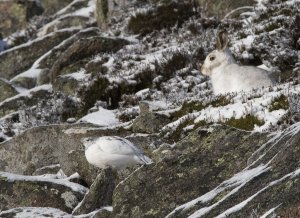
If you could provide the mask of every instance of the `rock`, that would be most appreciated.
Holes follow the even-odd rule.
[[[107,0],[97,0],[96,2],[96,6],[95,15],[97,22],[99,28],[106,30],[107,28],[107,20],[109,9],[109,1]]]
[[[4,100],[13,96],[17,95],[18,93],[13,86],[8,83],[5,81],[1,79],[0,80],[0,94],[1,92],[0,98],[0,102]]]
[[[78,91],[79,86],[82,81],[78,80],[71,76],[68,76],[68,73],[67,75],[59,76],[53,83],[55,91],[56,90],[58,90],[66,95],[70,95],[74,96]]]
[[[118,186],[114,193],[113,202],[114,211],[112,217],[140,217],[144,216],[155,217],[164,217],[169,214],[169,217],[187,217],[193,214],[198,216],[215,217],[223,213],[227,216],[242,217],[248,217],[254,213],[261,216],[272,208],[279,206],[276,210],[276,215],[296,214],[295,207],[299,207],[299,190],[300,185],[299,178],[299,168],[298,163],[300,152],[299,140],[300,136],[299,126],[293,125],[278,138],[278,134],[269,139],[266,133],[251,133],[242,131],[225,126],[216,126],[205,129],[200,128],[192,132],[167,152],[172,155],[165,156],[153,165],[143,167],[123,183]],[[163,154],[165,149],[157,151]]]
[[[44,10],[44,15],[52,15],[57,12],[61,9],[65,7],[73,1],[71,0],[67,0],[63,1],[57,0],[40,0],[43,7],[45,11]]]
[[[134,121],[132,125],[132,128],[133,132],[143,133],[147,133],[151,134],[152,133],[156,133],[160,131],[162,127],[169,123],[170,121],[168,117],[164,115],[156,113],[149,112],[149,113],[142,114],[137,117]]]
[[[99,36],[100,32],[98,28],[89,28],[78,32],[56,46],[52,49],[50,54],[49,54],[41,60],[40,60],[39,64],[39,68],[44,69],[50,69],[53,65],[55,61],[59,58],[62,53],[68,49],[72,44],[80,39],[82,39],[95,36]]]
[[[0,1],[0,12],[1,10],[0,16],[0,20],[1,22],[0,27],[0,31],[5,37],[15,32],[19,29],[25,27],[26,23],[26,9],[25,5],[18,4],[16,1]]]
[[[111,129],[96,129],[92,124],[77,124],[69,125],[63,124],[61,125],[56,125],[42,126],[29,129],[23,133],[1,144],[0,149],[0,171],[10,172],[19,174],[32,175],[37,169],[54,164],[60,164],[65,174],[69,176],[75,173],[78,169],[73,170],[73,164],[68,165],[66,162],[68,160],[69,152],[82,148],[81,138],[110,135],[125,136],[129,134],[128,130],[124,130],[123,128]],[[91,179],[86,181],[93,181]],[[83,165],[83,169],[85,169]]]
[[[34,77],[28,77],[18,76],[20,77],[16,77],[16,78],[10,81],[16,86],[22,87],[28,89],[34,88],[36,85],[36,78]]]
[[[50,50],[55,46],[67,38],[79,31],[75,29],[70,30],[59,31],[48,35],[42,38],[39,38],[29,42],[17,47],[7,50],[0,54],[0,60],[1,58],[0,67],[0,77],[7,79],[11,79],[20,73],[25,71],[29,69],[36,60],[41,56]]]
[[[34,173],[32,174],[35,175],[41,175],[50,174],[54,174],[54,175],[58,173],[61,168],[60,164],[55,164],[53,165],[47,166],[36,169]]]
[[[69,214],[57,209],[53,208],[49,208],[33,207],[22,207],[18,208],[15,208],[0,212],[0,217],[4,218],[19,217],[53,217],[68,218],[72,217]]]
[[[40,100],[45,99],[51,95],[52,91],[52,86],[50,85],[44,85],[37,88],[32,89],[28,91],[24,91],[24,93],[21,93],[12,98],[6,100],[0,103],[0,116],[3,116],[13,112],[15,112],[19,109],[26,106],[32,106],[37,104]]]
[[[203,0],[196,0],[200,7],[205,8],[204,12],[206,16],[210,17],[213,16],[218,16],[222,18],[223,17],[228,13],[233,10],[240,7],[247,6],[254,6],[255,2],[254,0],[245,0],[241,1],[229,0],[213,0],[209,1]]]
[[[99,28],[105,30],[107,29],[108,21],[115,16],[122,14],[122,13],[126,7],[130,5],[131,2],[127,0],[116,0],[112,1],[106,0],[97,0],[96,2],[96,6],[95,15],[97,22]]]
[[[49,23],[42,28],[42,30],[39,30],[38,36],[42,36],[65,28],[71,28],[82,27],[84,30],[88,24],[89,18],[81,16],[71,15],[73,16],[61,16],[61,18],[55,19],[55,21]]]
[[[115,52],[122,48],[125,44],[126,45],[130,43],[128,41],[120,38],[113,38],[100,37],[96,37],[92,37],[83,39],[77,41],[73,44],[63,53],[60,56],[54,64],[51,70],[52,82],[59,76],[62,69],[68,66],[84,59],[92,57],[92,56],[102,52]]]
[[[34,87],[42,85],[49,83],[49,70],[47,69],[38,69],[41,71],[39,71],[37,76],[33,76],[29,74],[30,75],[22,74],[15,77],[11,80],[12,84],[13,84],[18,87],[22,87],[28,89],[34,88]],[[26,71],[25,73],[27,73]]]
[[[26,8],[26,20],[29,21],[34,17],[40,15],[42,15],[44,11],[44,8],[42,6],[40,1],[25,1],[19,0],[19,2],[23,2],[21,3],[25,4]]]
[[[80,185],[73,183],[60,179],[53,179],[44,177],[34,176],[25,176],[1,172],[0,173],[0,191],[1,195],[0,202],[0,210],[6,210],[10,208],[19,207],[50,207],[57,208],[66,212],[71,212],[76,205],[80,202],[87,190],[86,188]]]
[[[74,215],[85,214],[95,211],[95,210],[105,206],[112,205],[112,199],[113,193],[115,186],[115,182],[117,174],[116,171],[109,169],[104,169],[97,177],[82,201],[79,205],[79,206],[74,209],[73,213]]]
[[[84,150],[74,150],[69,152],[68,152],[66,160],[61,161],[61,165],[64,172],[68,175],[70,175],[76,172],[79,174],[81,179],[90,187],[93,183],[97,176],[101,171],[101,170],[95,167],[88,163],[85,157],[85,153]]]
[[[151,9],[146,12],[137,13],[129,19],[127,27],[130,33],[136,34],[140,34],[144,35],[152,32],[155,30],[160,30],[164,28],[170,28],[176,25],[181,26],[184,22],[186,20],[195,15],[195,11],[193,10],[194,6],[193,4],[180,1],[176,2],[172,1],[161,1],[161,4],[155,4],[153,9]]]
[[[212,132],[206,131],[206,134],[197,134],[201,129],[196,130],[179,143],[171,150],[173,154],[162,160],[154,165],[147,166],[138,171],[123,184],[118,187],[114,193],[113,204],[115,217],[138,217],[148,215],[151,217],[164,217],[175,208],[174,207],[205,193],[212,189],[225,178],[243,169],[246,165],[248,157],[258,148],[258,144],[261,144],[266,141],[266,134],[258,134],[252,135],[246,132],[240,131],[227,127],[218,126]],[[239,150],[234,152],[235,148]],[[135,205],[134,209],[131,205]]]

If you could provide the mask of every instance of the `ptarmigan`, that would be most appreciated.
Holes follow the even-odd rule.
[[[117,170],[125,168],[128,166],[139,164],[146,165],[153,163],[151,159],[143,154],[143,152],[139,149],[131,142],[123,138],[115,136],[103,136],[105,137],[93,138],[84,138],[82,141],[85,147],[85,155],[88,162],[93,165],[102,169],[109,168],[117,169]]]

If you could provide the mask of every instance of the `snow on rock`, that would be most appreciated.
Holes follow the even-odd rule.
[[[44,182],[53,183],[67,187],[71,189],[72,191],[77,192],[82,194],[86,193],[88,189],[85,187],[76,183],[70,182],[66,179],[55,179],[43,176],[30,176],[20,175],[4,172],[0,172],[0,177],[5,177],[7,182],[24,181],[29,181],[33,182],[35,181],[40,182]]]
[[[231,178],[230,179],[225,181],[217,187],[211,191],[195,199],[180,206],[176,208],[170,213],[169,213],[167,217],[170,217],[175,214],[179,211],[183,211],[187,210],[197,204],[201,203],[205,203],[209,202],[217,196],[217,195],[225,190],[231,189],[231,191],[220,200],[217,202],[209,206],[201,208],[201,209],[195,212],[191,215],[188,217],[193,218],[200,217],[206,214],[221,203],[223,201],[235,193],[253,179],[259,175],[269,170],[270,170],[270,168],[266,166],[258,166],[258,167],[251,169],[246,169],[243,171],[235,175]]]
[[[16,218],[39,218],[54,217],[59,218],[57,217],[66,218],[72,218],[73,216],[67,213],[55,208],[45,207],[17,207],[19,208],[15,208],[7,210],[0,212],[0,217],[12,217],[12,216]]]
[[[116,115],[115,111],[105,109],[101,107],[99,107],[99,110],[95,112],[88,114],[80,119],[78,122],[86,122],[106,127],[113,126],[120,124],[120,122],[116,116]]]

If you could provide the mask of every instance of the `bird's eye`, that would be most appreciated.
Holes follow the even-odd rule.
[[[212,61],[216,59],[214,58],[216,57],[212,56],[210,57],[210,61]]]

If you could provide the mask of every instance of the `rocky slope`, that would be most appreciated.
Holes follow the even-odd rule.
[[[300,154],[300,87],[299,83],[300,63],[300,4],[299,0],[239,1],[172,1],[149,0],[145,1],[117,1],[93,0],[53,1],[41,0],[34,3],[9,1],[0,3],[1,19],[5,25],[0,27],[10,48],[0,53],[0,217],[117,217],[300,217],[300,168],[299,164]],[[271,71],[279,80],[277,86],[233,94],[214,96],[209,79],[203,76],[199,70],[206,56],[214,47],[215,35],[222,28],[229,32],[231,52],[240,64],[258,65]],[[115,135],[124,137],[135,144],[154,160],[153,165],[130,168],[116,172],[96,169],[86,162],[81,139],[98,136]]]

